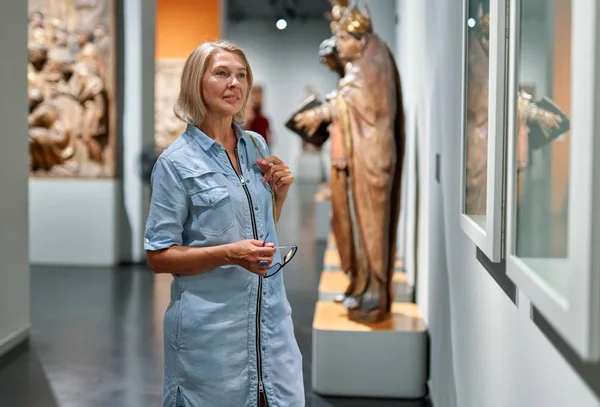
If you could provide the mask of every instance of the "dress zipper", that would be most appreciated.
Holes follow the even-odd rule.
[[[264,398],[266,405],[268,406],[267,398],[264,389],[262,378],[261,342],[260,323],[261,316],[262,292],[263,276],[259,276],[256,310],[256,318],[255,322],[256,332],[257,373],[258,377],[258,391],[257,406],[260,406],[261,398]],[[251,197],[242,173],[237,146],[235,149],[235,153],[237,161],[240,166],[240,173],[238,174],[229,154],[226,153],[232,167],[238,176],[248,201],[249,205],[253,235],[254,239],[258,241],[258,234],[256,224],[256,220]]]

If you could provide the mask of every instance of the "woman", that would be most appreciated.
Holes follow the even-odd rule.
[[[275,247],[278,243],[274,219],[278,219],[288,192],[294,178],[285,164],[275,156],[268,156],[268,147],[260,135],[243,131],[240,125],[252,82],[252,72],[243,51],[227,41],[201,44],[187,59],[182,75],[180,93],[175,109],[177,116],[188,123],[186,131],[163,152],[157,161],[152,174],[152,199],[145,237],[148,262],[154,273],[172,273],[171,300],[164,317],[165,362],[163,407],[233,406],[304,406],[302,359],[294,335],[290,309],[281,272],[268,279],[263,278],[270,265],[279,261]],[[257,146],[266,155],[264,160]],[[274,211],[271,189],[274,193]]]

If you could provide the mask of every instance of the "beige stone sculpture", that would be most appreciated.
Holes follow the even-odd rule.
[[[178,137],[185,131],[185,124],[174,115],[173,108],[177,99],[180,86],[181,75],[185,63],[185,59],[164,59],[156,61],[155,80],[155,142],[157,153],[162,151],[166,148]]]
[[[95,178],[100,177],[113,177],[115,173],[115,122],[114,47],[110,29],[114,20],[112,0],[29,0],[30,17],[29,28],[28,100],[29,104],[30,174],[34,176]]]

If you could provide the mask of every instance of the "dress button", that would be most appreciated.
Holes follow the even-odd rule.
[[[267,294],[266,289],[264,292],[263,290],[263,295],[266,295]]]
[[[256,380],[256,376],[252,376],[251,379],[252,380]]]
[[[265,378],[267,378],[268,380],[269,376],[268,373],[267,375],[266,373]]]
[[[150,242],[148,238],[146,238],[145,241],[145,243],[149,243]]]
[[[265,323],[265,319],[261,319],[261,322]]]

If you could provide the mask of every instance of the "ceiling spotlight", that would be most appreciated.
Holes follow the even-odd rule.
[[[281,18],[279,19],[278,19],[276,23],[276,27],[280,30],[282,30],[286,28],[287,26],[287,22],[285,19]]]

